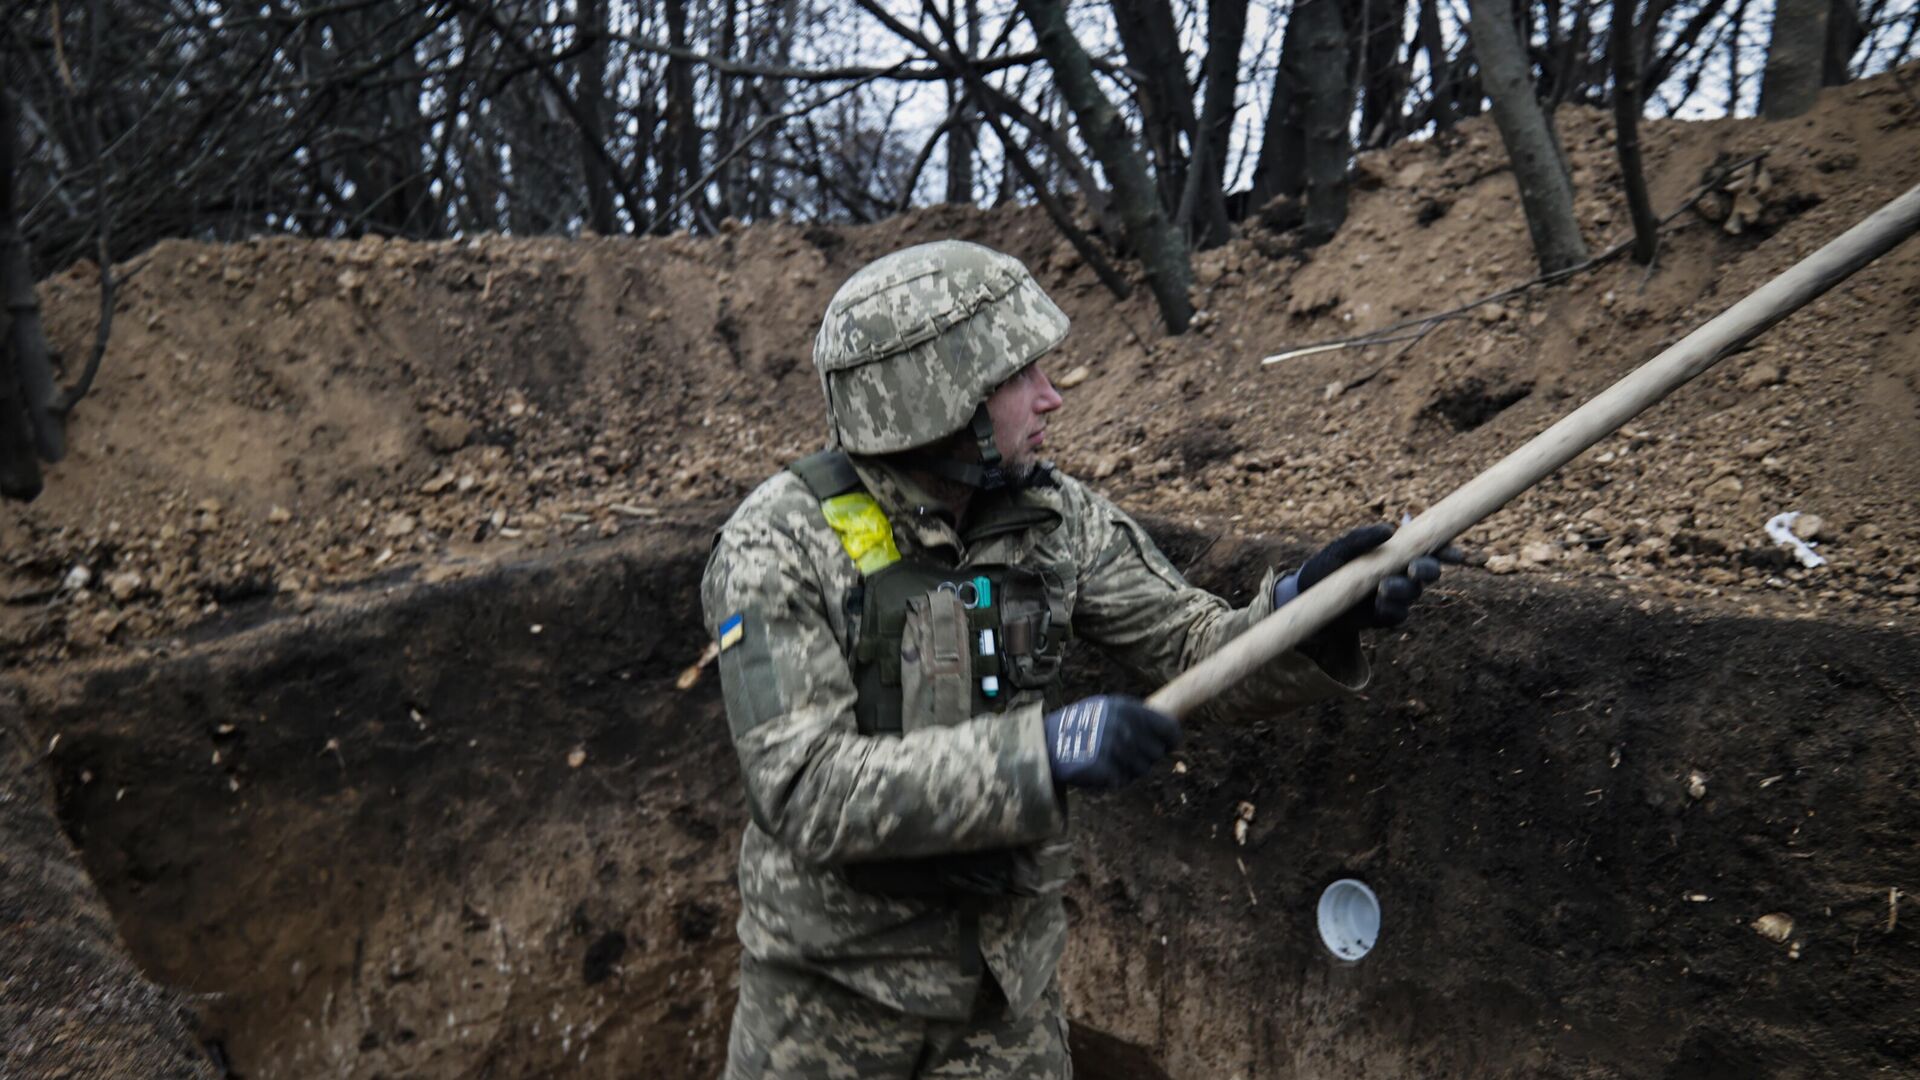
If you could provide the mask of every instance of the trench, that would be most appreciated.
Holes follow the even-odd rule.
[[[1439,588],[1414,628],[1383,643],[1367,697],[1254,719],[1196,719],[1178,771],[1075,806],[1080,862],[1067,899],[1073,934],[1062,972],[1081,1078],[1526,1076],[1787,1077],[1907,1074],[1919,1056],[1916,920],[1889,925],[1889,888],[1920,888],[1917,735],[1901,696],[1920,684],[1920,636],[1910,629],[1653,612],[1599,593],[1464,574]],[[676,682],[704,645],[696,592],[710,521],[666,521],[647,534],[432,583],[399,581],[334,599],[309,615],[259,615],[157,657],[70,671],[26,686],[26,725],[59,745],[48,759],[58,816],[145,974],[185,993],[218,1066],[237,1078],[717,1075],[723,1058],[738,955],[733,861],[744,814],[715,680]],[[1387,912],[1379,946],[1359,964],[1339,963],[1319,945],[1311,915],[1321,888],[1341,876],[1369,881]],[[1199,582],[1228,594],[1289,553],[1250,539],[1215,540],[1163,526],[1155,531]],[[1077,662],[1065,691],[1144,686],[1091,657]],[[1762,937],[1749,924],[1775,910],[1795,919],[1789,943]]]

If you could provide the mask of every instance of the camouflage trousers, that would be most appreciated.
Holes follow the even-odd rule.
[[[993,978],[986,978],[971,1021],[941,1021],[907,1015],[864,998],[823,977],[805,971],[743,958],[739,999],[732,1023],[725,1080],[804,1078],[808,1080],[910,1080],[941,1077],[956,1080],[1071,1080],[1065,1021],[1057,979],[1027,1017],[1014,1017]]]

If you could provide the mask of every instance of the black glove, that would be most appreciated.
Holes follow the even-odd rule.
[[[1115,788],[1145,775],[1159,759],[1182,742],[1179,721],[1144,705],[1137,699],[1116,695],[1095,695],[1044,716],[1043,721],[1050,766],[1056,784],[1096,788]]]
[[[1435,557],[1425,556],[1414,559],[1403,574],[1385,577],[1372,597],[1361,600],[1316,634],[1313,643],[1323,646],[1345,646],[1356,643],[1360,630],[1395,627],[1405,622],[1425,585],[1434,581],[1440,576],[1441,564]],[[1276,609],[1348,563],[1385,543],[1396,531],[1388,524],[1375,524],[1348,531],[1307,560],[1297,572],[1279,579],[1273,591]]]

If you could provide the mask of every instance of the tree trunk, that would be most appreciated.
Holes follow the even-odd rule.
[[[1179,36],[1168,0],[1111,0],[1118,32],[1130,69],[1140,75],[1136,90],[1145,142],[1159,180],[1162,200],[1167,207],[1174,207],[1185,191],[1189,161],[1181,143],[1183,136],[1190,147],[1197,138],[1198,121],[1193,106],[1193,88],[1187,81]]]
[[[1182,334],[1191,322],[1193,311],[1190,296],[1192,273],[1188,249],[1167,219],[1146,166],[1123,119],[1096,81],[1089,56],[1067,26],[1064,0],[1019,0],[1019,6],[1033,27],[1040,50],[1048,60],[1060,90],[1079,122],[1083,139],[1108,176],[1129,242],[1138,254],[1170,334]]]
[[[425,82],[415,48],[410,46],[395,60],[394,75],[399,81],[385,94],[372,97],[376,107],[384,103],[386,114],[381,120],[389,132],[386,153],[374,152],[386,165],[380,172],[384,188],[374,196],[386,200],[374,215],[388,234],[423,239],[436,237],[435,210],[424,158],[426,135],[420,104]]]
[[[1533,93],[1528,66],[1513,25],[1511,0],[1469,0],[1470,18],[1469,36],[1478,61],[1487,95],[1492,99],[1495,120],[1513,167],[1539,264],[1549,274],[1583,262],[1588,253],[1574,216],[1571,183],[1543,113]]]
[[[776,65],[786,65],[791,61],[793,40],[796,30],[795,0],[775,0],[765,6],[763,17],[771,21],[769,60]],[[763,116],[776,117],[785,111],[788,103],[789,87],[786,79],[768,78],[759,82],[755,96]],[[776,180],[772,169],[766,169],[755,179],[753,201],[754,217],[763,218],[772,215],[776,202]],[[784,130],[785,122],[777,120],[764,136],[769,143],[776,141]]]
[[[1304,239],[1310,246],[1325,243],[1338,231],[1347,213],[1348,171],[1353,149],[1349,126],[1353,112],[1354,86],[1351,43],[1340,0],[1300,0],[1293,13],[1302,35],[1303,69],[1294,74],[1306,91],[1303,115],[1306,198]]]
[[[948,81],[948,110],[960,109],[949,129],[946,139],[947,163],[946,203],[972,204],[974,200],[975,174],[974,164],[980,130],[972,108],[961,108],[965,96],[958,81]],[[953,46],[968,60],[974,59],[978,49],[978,8],[976,0],[966,0],[960,12],[954,12],[958,0],[950,0],[948,16],[959,32]]]
[[[1299,198],[1305,191],[1305,134],[1302,117],[1306,93],[1300,74],[1305,67],[1304,34],[1296,7],[1283,32],[1279,59],[1263,130],[1261,149],[1252,178],[1251,206],[1257,210],[1278,197]]]
[[[1385,146],[1401,133],[1402,102],[1405,95],[1407,67],[1400,62],[1407,0],[1361,0],[1365,17],[1360,43],[1363,66],[1360,140],[1364,146]]]
[[[608,51],[605,8],[599,0],[578,0],[578,33],[592,36],[593,44],[576,59],[580,106],[586,121],[581,127],[582,160],[589,228],[603,236],[613,235],[618,231],[611,180],[601,153],[605,139],[605,118],[608,112],[604,88]]]
[[[1802,115],[1814,106],[1821,86],[1827,48],[1828,25],[1833,0],[1776,0],[1771,40],[1766,56],[1760,89],[1760,111],[1765,118],[1776,120]]]
[[[21,501],[31,501],[43,491],[43,477],[35,454],[25,406],[21,396],[11,339],[12,319],[0,308],[0,497]]]
[[[1458,119],[1457,82],[1452,64],[1449,59],[1438,13],[1441,0],[1422,0],[1419,17],[1418,34],[1421,47],[1427,54],[1430,86],[1430,116],[1439,131],[1449,131]]]
[[[671,198],[678,196],[700,176],[700,136],[694,111],[694,80],[692,62],[679,56],[669,58],[665,83],[667,132],[661,149],[661,175],[670,181],[666,186]],[[688,49],[687,0],[666,0],[665,7],[670,43],[676,49]],[[671,230],[673,223],[663,219],[656,226],[662,230]],[[698,193],[694,193],[685,201],[691,209],[698,200]]]
[[[11,91],[0,85],[0,297],[5,306],[7,336],[0,349],[0,380],[10,384],[0,392],[0,407],[0,429],[24,423],[34,453],[42,460],[55,464],[65,456],[64,426],[54,410],[58,393],[53,376],[51,358],[40,315],[27,245],[18,228],[14,190],[19,153],[19,123]],[[16,460],[7,461],[0,482],[9,486],[7,494],[26,489],[28,469]],[[0,437],[0,454],[11,459],[20,437],[10,434]],[[38,490],[36,485],[32,493],[13,497],[31,498]],[[30,468],[37,486],[38,467]]]
[[[1864,39],[1865,35],[1860,12],[1855,0],[1831,0],[1826,32],[1826,46],[1823,61],[1822,86],[1838,86],[1848,82],[1851,58]]]
[[[1223,177],[1235,109],[1234,99],[1238,86],[1239,56],[1244,39],[1248,0],[1212,0],[1208,6],[1208,51],[1204,63],[1205,97],[1192,159],[1179,207],[1178,224],[1194,238],[1195,248],[1206,250],[1226,242],[1230,234]]]
[[[987,118],[1001,144],[1009,174],[1017,172],[1071,245],[1117,300],[1126,300],[1131,294],[1131,287],[1091,239],[1073,220],[1072,215],[1054,194],[1025,151],[1014,139],[998,112],[988,111]],[[981,82],[979,74],[969,72],[969,82]]]
[[[744,213],[744,195],[742,177],[746,164],[738,158],[738,143],[747,129],[745,91],[739,87],[751,81],[717,69],[711,75],[718,104],[718,114],[714,128],[714,154],[720,165],[714,181],[719,193],[716,210],[723,218]],[[719,55],[729,59],[751,59],[742,55],[740,26],[741,0],[721,0]]]
[[[945,127],[946,168],[944,201],[951,204],[970,204],[973,200],[973,161],[975,152],[970,123],[964,118],[969,109],[965,103],[966,95],[958,81],[949,81],[946,86],[948,110],[950,121]]]
[[[1728,90],[1725,116],[1731,118],[1735,116],[1739,103],[1743,80],[1741,43],[1745,22],[1748,0],[1738,0],[1731,16],[1730,31],[1727,35]]]
[[[1641,265],[1651,265],[1657,251],[1658,223],[1647,192],[1638,136],[1638,124],[1641,108],[1641,89],[1639,81],[1639,37],[1635,30],[1635,12],[1639,0],[1614,0],[1609,43],[1614,77],[1614,110],[1617,130],[1616,147],[1635,235],[1632,258]]]

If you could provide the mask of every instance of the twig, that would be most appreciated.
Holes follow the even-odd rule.
[[[704,189],[723,168],[762,135],[784,121],[804,116],[854,92],[869,83],[886,75],[886,70],[862,78],[807,105],[774,114],[763,119],[745,134],[734,147],[718,159],[701,177],[681,191],[667,207],[657,215],[655,221],[668,228],[673,216],[694,194]],[[904,67],[904,62],[894,68]]]
[[[962,124],[969,106],[975,105],[970,88],[954,105],[928,138],[916,158],[902,189],[902,194],[895,208],[895,214],[903,214],[911,207],[911,199],[920,177],[938,142],[958,124]],[[983,57],[969,57],[969,62],[974,64],[977,70],[980,63],[991,61],[1006,45],[1018,20],[1008,19]]]
[[[55,598],[61,591],[61,587],[58,584],[7,595],[0,597],[0,603],[9,606],[28,606]]]
[[[1368,383],[1387,368],[1397,363],[1403,358],[1440,324],[1436,322],[1427,324],[1416,333],[1389,340],[1405,340],[1405,345],[1379,364],[1340,387],[1340,394]]]
[[[63,41],[64,34],[60,5],[56,2],[51,5],[50,15],[52,44],[58,73],[69,96],[76,94],[75,83],[65,51]]]
[[[1214,534],[1187,563],[1180,571],[1181,577],[1186,577],[1201,560],[1208,554],[1224,535],[1224,530]]]
[[[924,141],[909,169],[906,178],[901,186],[901,194],[894,207],[895,215],[903,214],[911,207],[912,197],[926,166],[941,140],[963,115],[966,104],[964,100],[948,111],[945,116]]]
[[[1074,223],[1072,216],[1031,161],[1025,149],[1015,141],[998,108],[991,87],[962,50],[956,28],[930,0],[923,0],[923,11],[933,18],[949,48],[944,52],[934,47],[934,42],[892,18],[868,0],[858,1],[902,37],[915,43],[960,74],[969,89],[969,97],[977,97],[982,105],[982,116],[992,128],[1003,149],[1007,163],[1015,169],[1071,246],[1116,299],[1127,300],[1132,288],[1092,239]]]
[[[1631,249],[1634,239],[1630,236],[1598,254],[1576,265],[1539,276],[1521,284],[1485,296],[1453,309],[1405,319],[1375,331],[1315,344],[1267,356],[1260,363],[1268,365],[1316,353],[1386,344],[1408,339],[1402,332],[1415,327],[1424,327],[1414,341],[1440,323],[1460,318],[1477,308],[1564,280],[1608,262]],[[1694,207],[1704,197],[1737,171],[1763,159],[1766,150],[1725,166],[1705,182],[1684,202],[1660,220],[1662,228]]]

